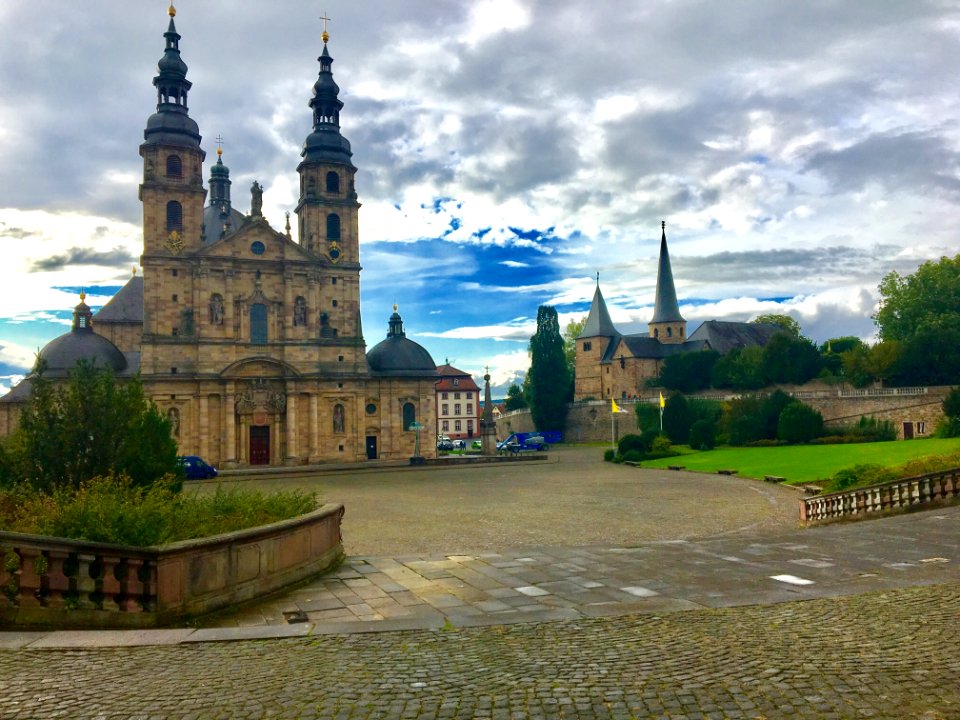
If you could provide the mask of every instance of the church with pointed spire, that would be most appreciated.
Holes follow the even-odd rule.
[[[262,212],[263,189],[256,180],[251,187],[249,213],[237,208],[218,136],[217,157],[204,186],[202,135],[187,105],[192,89],[171,3],[163,50],[153,82],[158,104],[147,120],[139,150],[144,167],[139,192],[143,215],[143,254],[131,280],[95,315],[81,301],[73,329],[44,348],[52,377],[64,376],[80,358],[108,364],[120,378],[140,374],[146,392],[169,419],[183,455],[195,454],[220,467],[341,462],[406,458],[415,455],[417,430],[436,426],[435,394],[436,366],[428,351],[406,336],[397,307],[389,319],[386,337],[367,354],[360,314],[359,204],[350,144],[340,130],[341,102],[324,27],[319,74],[308,101],[310,124],[295,171],[299,174],[298,233],[292,237],[288,212],[283,232],[274,228]],[[0,432],[9,432],[29,392],[30,376],[0,401]],[[432,443],[423,444],[424,456],[436,453]]]
[[[668,251],[664,220],[661,224],[661,237],[654,307],[647,333],[623,335],[614,325],[600,289],[599,274],[590,310],[582,331],[576,340],[576,372],[574,400],[626,400],[644,395],[647,381],[659,376],[665,358],[681,353],[713,350],[724,354],[734,349],[753,345],[764,346],[781,328],[773,325],[712,320],[704,322],[693,334],[687,335],[686,321],[681,314]]]

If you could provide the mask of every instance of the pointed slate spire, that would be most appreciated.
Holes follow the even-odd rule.
[[[587,320],[582,331],[578,337],[612,337],[620,335],[613,324],[601,292],[599,285],[599,272],[597,275],[597,285]]]
[[[313,87],[313,96],[308,104],[313,109],[313,130],[306,139],[301,154],[305,162],[316,161],[341,163],[350,165],[352,154],[350,143],[340,133],[339,113],[344,103],[338,99],[339,87],[334,80],[331,67],[333,60],[328,51],[327,44],[329,36],[325,29],[322,36],[324,47],[318,60],[321,66],[318,78]]]
[[[662,221],[662,233],[654,310],[654,314],[650,323],[684,322],[680,313],[668,251],[665,233],[665,221]]]
[[[158,62],[158,73],[152,81],[157,90],[157,112],[149,118],[144,132],[145,144],[161,143],[199,147],[201,138],[197,124],[188,116],[187,95],[193,84],[186,79],[187,66],[180,56],[179,42],[181,38],[176,29],[174,19],[176,11],[171,3],[168,12],[170,19],[168,29],[164,34],[165,42],[164,54]]]

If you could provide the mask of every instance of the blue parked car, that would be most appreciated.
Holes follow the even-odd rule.
[[[182,456],[178,458],[186,479],[190,480],[201,479],[205,479],[217,477],[218,473],[216,468],[208,464],[201,458],[197,456]]]

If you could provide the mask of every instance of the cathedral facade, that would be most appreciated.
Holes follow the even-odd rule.
[[[134,276],[95,316],[78,306],[72,330],[40,351],[52,377],[64,376],[77,361],[84,358],[112,367],[120,378],[139,373],[147,393],[170,420],[182,454],[197,454],[222,467],[397,459],[413,456],[420,427],[428,429],[427,440],[436,424],[435,394],[436,366],[427,350],[406,337],[396,306],[387,324],[387,337],[367,354],[360,314],[359,208],[351,146],[340,130],[341,103],[324,32],[319,74],[309,104],[313,126],[304,143],[299,164],[298,234],[292,237],[288,218],[284,232],[274,229],[262,215],[262,188],[255,182],[250,191],[250,210],[245,215],[233,206],[229,173],[219,148],[205,189],[200,129],[189,115],[187,100],[191,88],[171,5],[164,50],[154,82],[157,94],[157,111],[148,118],[139,150],[144,165],[139,192],[143,210],[142,275]],[[0,402],[0,431],[9,431],[29,390],[29,377]],[[435,454],[434,442],[424,442],[424,455]]]

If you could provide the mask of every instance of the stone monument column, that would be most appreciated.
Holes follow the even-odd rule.
[[[487,368],[484,377],[485,384],[484,395],[484,410],[481,422],[481,440],[482,454],[486,456],[491,456],[496,455],[497,451],[496,442],[496,424],[493,418],[489,369]]]

